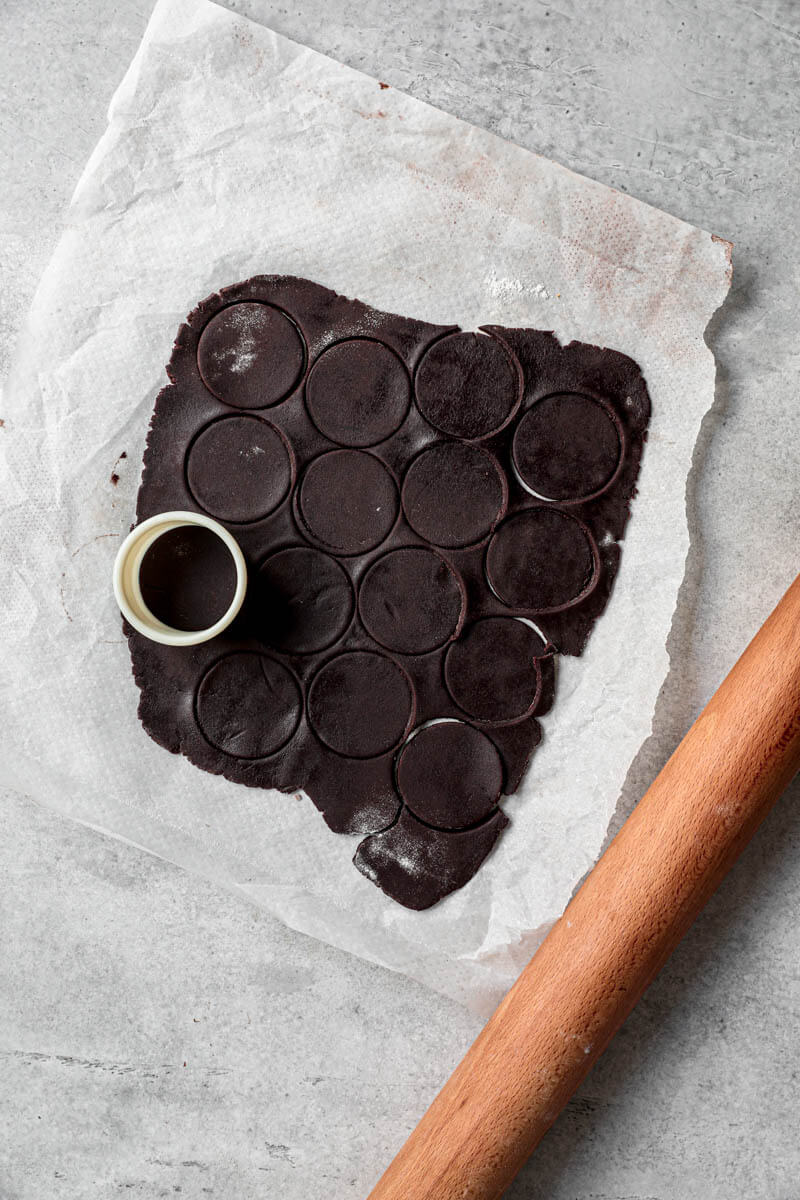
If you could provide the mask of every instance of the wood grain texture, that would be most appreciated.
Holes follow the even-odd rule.
[[[800,766],[800,575],[695,722],[370,1195],[371,1200],[498,1200],[634,1006]]]

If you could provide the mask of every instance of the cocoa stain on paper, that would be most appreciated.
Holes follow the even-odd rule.
[[[121,461],[127,459],[127,451],[122,451],[114,464],[114,468],[110,476],[110,483],[115,486],[119,483],[120,475],[116,469],[119,465]]]

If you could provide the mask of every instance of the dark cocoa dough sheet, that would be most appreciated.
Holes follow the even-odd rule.
[[[205,512],[221,521],[240,543],[250,574],[246,602],[232,627],[210,642],[182,649],[157,645],[127,627],[143,727],[159,744],[210,772],[250,786],[307,793],[333,831],[362,836],[353,863],[395,901],[416,910],[433,904],[474,876],[508,822],[499,801],[516,790],[542,734],[538,719],[553,704],[557,654],[579,655],[610,597],[651,412],[645,383],[635,362],[619,352],[577,342],[562,347],[550,332],[490,326],[472,333],[381,312],[301,278],[261,275],[203,300],[180,328],[149,431],[136,520],[175,508]],[[181,602],[200,606],[182,619],[203,624],[205,602],[192,581]],[[221,582],[208,578],[208,597]]]

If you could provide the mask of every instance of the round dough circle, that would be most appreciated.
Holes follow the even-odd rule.
[[[310,463],[300,485],[298,500],[299,513],[312,536],[338,553],[348,555],[362,553],[374,548],[387,537],[397,517],[398,505],[397,489],[392,475],[379,459],[364,451],[342,449],[328,452]]]
[[[306,547],[296,546],[279,550],[261,564],[256,577],[256,592],[262,618],[263,640],[274,648],[288,654],[308,654],[328,648],[340,638],[349,624],[354,608],[353,588],[345,570],[336,560],[321,551]]]
[[[556,612],[571,607],[582,600],[593,590],[599,576],[599,554],[589,529],[573,515],[558,509],[539,504],[509,518],[497,529],[489,543],[486,556],[486,573],[491,588],[502,602],[509,607],[536,613]]]
[[[422,537],[436,545],[448,548],[464,547],[478,542],[490,532],[505,512],[508,492],[505,476],[495,457],[478,446],[462,442],[442,442],[427,448],[412,462],[406,474],[402,490],[402,505],[409,524]]]
[[[257,416],[233,415],[218,420],[205,427],[191,443],[186,460],[186,478],[191,493],[201,508],[215,518],[232,523],[248,523],[263,518],[276,509],[289,492],[293,481],[293,456],[285,439],[273,425]]]
[[[199,339],[197,355],[198,368],[204,384],[220,401],[239,409],[254,409],[274,406],[287,396],[300,380],[305,360],[304,342],[295,324],[279,309],[261,302],[241,302],[226,307],[208,322]]]
[[[499,753],[488,737],[477,729],[462,722],[446,721],[423,727],[404,746],[398,758],[397,781],[400,793],[409,810],[422,821],[437,828],[449,830],[464,829],[488,817],[496,807],[503,785],[503,769]]]
[[[499,431],[513,415],[521,399],[521,376],[510,353],[493,337],[472,332],[459,332],[444,337],[433,344],[423,358],[418,369],[415,386],[417,406],[428,422],[440,431],[464,440],[479,440]]]
[[[576,501],[592,498],[605,490],[617,473],[624,449],[622,427],[614,411],[603,402],[590,396],[574,393],[554,393],[534,403],[521,418],[513,438],[512,456],[517,473],[525,486],[542,499],[553,501]]]
[[[211,746],[233,757],[244,759],[257,759],[273,754],[289,741],[297,728],[302,710],[302,697],[298,683],[286,667],[266,655],[250,652],[237,652],[226,655],[210,667],[201,680],[196,697],[196,716],[199,727]]]
[[[466,604],[466,595],[462,582],[450,565],[434,551],[419,547],[403,547],[386,553],[370,567],[362,582],[359,598],[359,611],[365,628],[376,641],[388,649],[404,654],[422,654],[441,646],[458,633]]]
[[[344,653],[328,661],[315,676],[308,693],[308,720],[320,741],[339,755],[360,759],[375,757],[391,750],[402,740],[414,716],[415,698],[410,678],[399,665],[385,655],[366,651],[353,651]]]
[[[365,338],[355,338],[335,344],[321,354],[312,368],[306,384],[306,405],[314,423],[325,436],[343,446],[364,447],[379,443],[394,433],[403,420],[410,404],[410,380],[404,365],[395,353],[383,343]]]
[[[508,617],[490,617],[476,621],[448,649],[444,664],[444,677],[449,693],[458,706],[472,718],[487,722],[512,722],[530,715],[535,709],[541,689],[541,670],[536,661],[546,646],[537,632],[522,620]]]

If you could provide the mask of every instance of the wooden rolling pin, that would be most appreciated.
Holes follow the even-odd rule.
[[[498,1200],[612,1038],[800,766],[800,575],[700,715],[371,1193],[370,1200]]]

